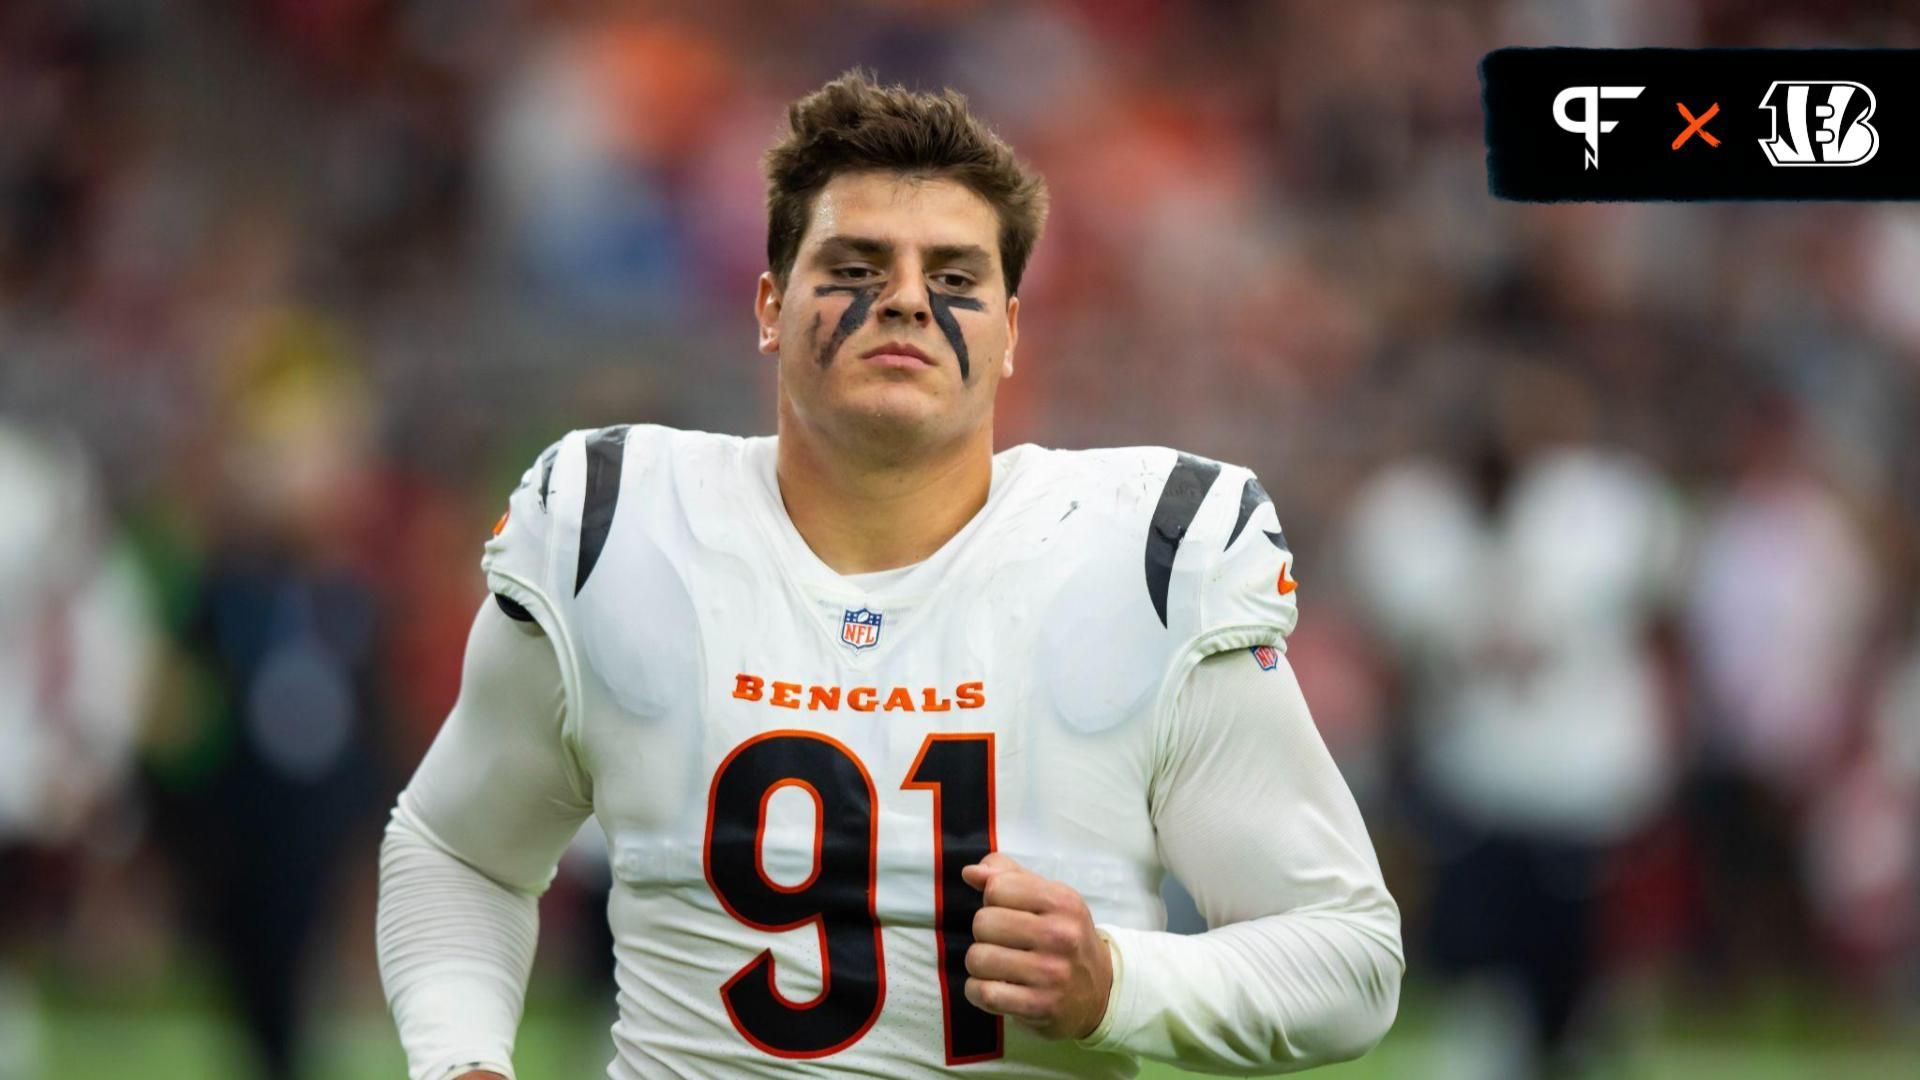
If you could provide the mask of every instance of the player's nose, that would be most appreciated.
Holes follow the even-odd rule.
[[[893,276],[886,292],[879,298],[879,317],[882,322],[892,321],[909,322],[923,326],[931,323],[932,315],[929,295],[924,279],[918,267],[908,267]]]

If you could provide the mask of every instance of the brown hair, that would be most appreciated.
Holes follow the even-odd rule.
[[[965,97],[950,88],[938,94],[912,92],[901,86],[880,88],[865,71],[855,68],[790,105],[788,112],[789,132],[765,154],[764,169],[768,182],[768,263],[776,279],[785,284],[793,265],[815,196],[837,173],[873,170],[952,179],[971,189],[993,207],[999,219],[999,247],[1009,296],[1016,295],[1027,261],[1043,228],[1049,202],[1043,178],[1023,167],[1009,146],[969,112]]]

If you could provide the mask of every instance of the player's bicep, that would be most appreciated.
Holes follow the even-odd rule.
[[[403,810],[443,848],[500,883],[533,893],[544,889],[564,848],[592,808],[563,737],[565,694],[558,658],[548,637],[525,633],[491,598],[482,604],[470,632],[459,698],[401,799]]]
[[[1187,886],[1210,925],[1217,926],[1272,914],[1319,907],[1392,909],[1363,820],[1349,790],[1322,741],[1285,655],[1276,649],[1256,657],[1245,648],[1206,657],[1194,667],[1175,702],[1169,753],[1156,783],[1153,814],[1164,864]]]

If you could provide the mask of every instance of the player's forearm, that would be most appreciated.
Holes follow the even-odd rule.
[[[1114,986],[1105,1018],[1086,1043],[1099,1049],[1118,1050],[1200,1071],[1247,1074],[1297,1070],[1358,1057],[1384,1037],[1396,1014],[1403,968],[1397,917],[1389,900],[1382,909],[1361,911],[1311,910],[1264,917],[1190,936],[1105,926],[1116,955]]]
[[[382,979],[407,1058],[411,1080],[445,1080],[475,1072],[511,1078],[511,1055],[537,936],[537,901],[532,896],[501,886],[440,848],[401,811],[397,811],[382,846],[376,942]]]

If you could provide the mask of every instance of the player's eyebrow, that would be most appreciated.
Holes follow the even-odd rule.
[[[972,270],[983,275],[991,266],[991,257],[985,249],[977,245],[964,244],[960,245],[934,245],[927,249],[928,262],[933,265],[949,266]]]
[[[824,263],[847,257],[862,257],[880,261],[890,258],[896,247],[889,241],[870,237],[837,234],[824,239],[817,250],[816,261]],[[952,266],[973,271],[984,275],[991,266],[991,257],[986,249],[974,244],[939,244],[926,248],[928,265]]]

